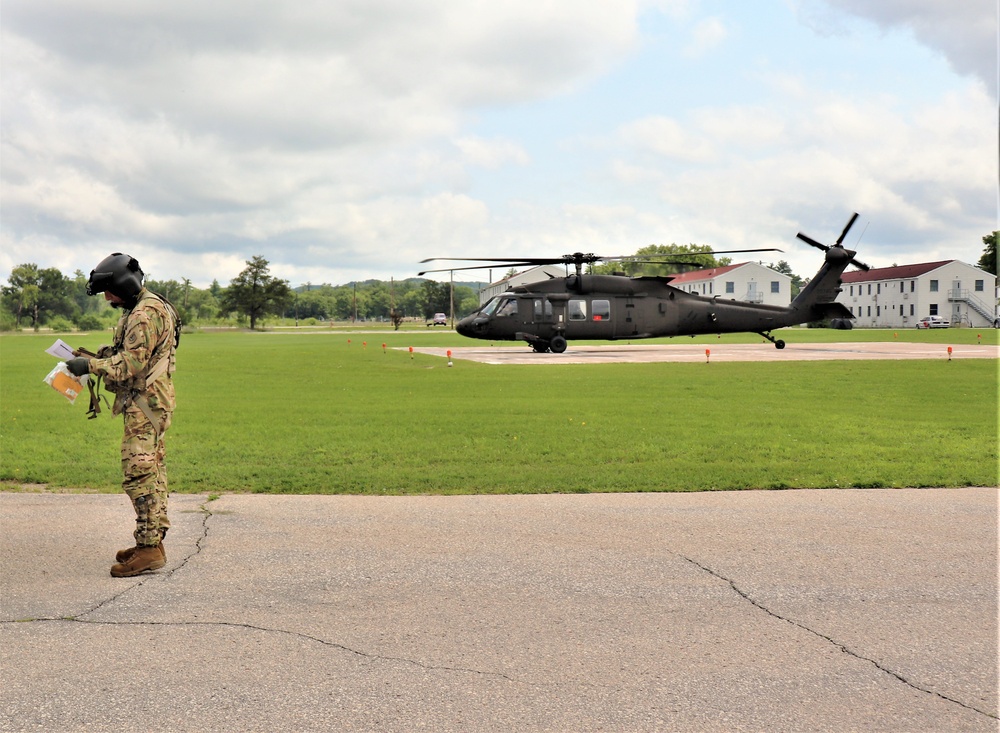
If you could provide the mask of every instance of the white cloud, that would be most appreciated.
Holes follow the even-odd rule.
[[[512,140],[504,139],[497,139],[487,140],[473,136],[465,136],[454,141],[456,145],[470,164],[492,169],[508,164],[523,166],[528,164],[530,159],[524,148]]]
[[[683,55],[692,58],[699,58],[723,43],[730,34],[728,29],[720,17],[709,17],[698,22],[692,32],[690,41],[683,50]]]
[[[262,253],[280,278],[315,282],[412,275],[427,256],[560,253],[581,250],[620,255],[652,241],[789,246],[798,227],[821,239],[836,236],[854,206],[873,222],[866,238],[889,258],[977,239],[990,228],[995,186],[995,104],[960,78],[948,94],[901,101],[893,90],[861,85],[850,95],[825,88],[815,67],[773,63],[766,54],[773,37],[746,38],[756,27],[724,3],[707,16],[695,0],[626,1],[347,0],[295,3],[226,0],[151,4],[120,0],[5,0],[1,33],[3,133],[0,137],[0,276],[23,261],[85,272],[110,251],[130,251],[157,279],[189,277],[199,286],[235,277],[248,257]],[[830,13],[853,12],[888,27],[913,28],[916,38],[945,52],[957,70],[981,75],[981,63],[966,64],[958,37],[981,49],[980,16],[964,5],[946,22],[928,3],[826,1]],[[744,41],[759,56],[739,55],[745,67],[718,63]],[[645,44],[675,43],[642,58],[655,68],[629,67]],[[805,250],[800,271],[813,272],[816,253]],[[606,96],[609,78],[625,87],[625,93]],[[656,31],[640,36],[641,20],[651,20]],[[689,85],[697,102],[679,98]],[[936,19],[953,30],[932,28]]]
[[[974,76],[984,83],[993,96],[997,97],[997,76],[998,12],[995,0],[964,0],[960,2],[943,2],[939,0],[820,0],[832,8],[867,19],[886,29],[902,28],[910,31],[921,43],[942,53],[957,73]],[[818,0],[797,0],[806,7],[814,9]]]

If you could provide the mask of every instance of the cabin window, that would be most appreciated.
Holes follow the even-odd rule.
[[[602,321],[610,319],[610,300],[594,300],[591,305],[592,309],[592,319],[595,321]]]
[[[534,309],[534,317],[536,321],[546,320],[551,319],[553,312],[552,303],[546,299],[536,299],[533,301]]]
[[[937,280],[930,280],[930,292],[938,292],[939,288],[939,281]]]
[[[513,298],[510,298],[503,301],[497,310],[496,315],[499,317],[517,315],[518,310],[517,305],[517,300]]]
[[[735,281],[725,281],[725,292],[728,294],[735,294]]]
[[[771,281],[771,293],[774,294],[780,293],[780,281]]]
[[[587,305],[585,300],[570,300],[568,303],[569,321],[583,321],[587,320]]]

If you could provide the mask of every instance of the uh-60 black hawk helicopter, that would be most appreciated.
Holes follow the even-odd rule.
[[[724,299],[687,292],[670,285],[673,276],[640,276],[583,274],[582,265],[602,261],[625,261],[642,264],[690,259],[691,255],[629,256],[608,257],[579,253],[553,258],[429,258],[422,263],[442,260],[492,263],[426,271],[418,273],[557,264],[575,265],[575,273],[512,288],[492,299],[456,325],[457,332],[469,338],[493,340],[524,340],[537,352],[563,353],[569,340],[616,340],[743,332],[757,333],[782,350],[785,341],[770,336],[773,329],[827,319],[854,319],[852,312],[835,300],[841,289],[841,275],[849,264],[867,271],[869,266],[855,259],[856,252],[845,248],[842,243],[858,216],[855,212],[834,244],[827,246],[801,233],[796,237],[825,252],[825,264],[788,307]],[[781,251],[772,248],[707,252],[695,254],[727,254],[737,252]]]

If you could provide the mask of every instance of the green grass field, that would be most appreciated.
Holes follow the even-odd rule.
[[[996,485],[998,481],[997,360],[590,365],[494,366],[409,355],[406,346],[458,346],[475,344],[454,334],[426,329],[395,332],[388,328],[371,334],[343,330],[198,333],[184,334],[178,356],[177,388],[179,407],[167,439],[171,491],[188,492],[361,493],[367,494],[652,491],[778,488]],[[0,477],[9,488],[27,484],[117,492],[121,420],[106,413],[88,422],[84,397],[71,405],[41,381],[55,363],[43,350],[55,340],[52,334],[0,335]],[[953,344],[997,344],[997,331],[959,329],[905,332],[786,329],[781,336],[790,344],[837,340],[901,340]],[[63,335],[72,345],[95,348],[107,335]],[[722,342],[760,342],[759,337],[733,335]],[[694,341],[719,344],[713,336]]]

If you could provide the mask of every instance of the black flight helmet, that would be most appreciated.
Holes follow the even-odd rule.
[[[91,271],[87,286],[87,294],[92,296],[102,292],[109,292],[124,301],[125,305],[130,308],[134,306],[142,289],[144,274],[137,260],[126,254],[118,253],[113,253],[102,261]]]

